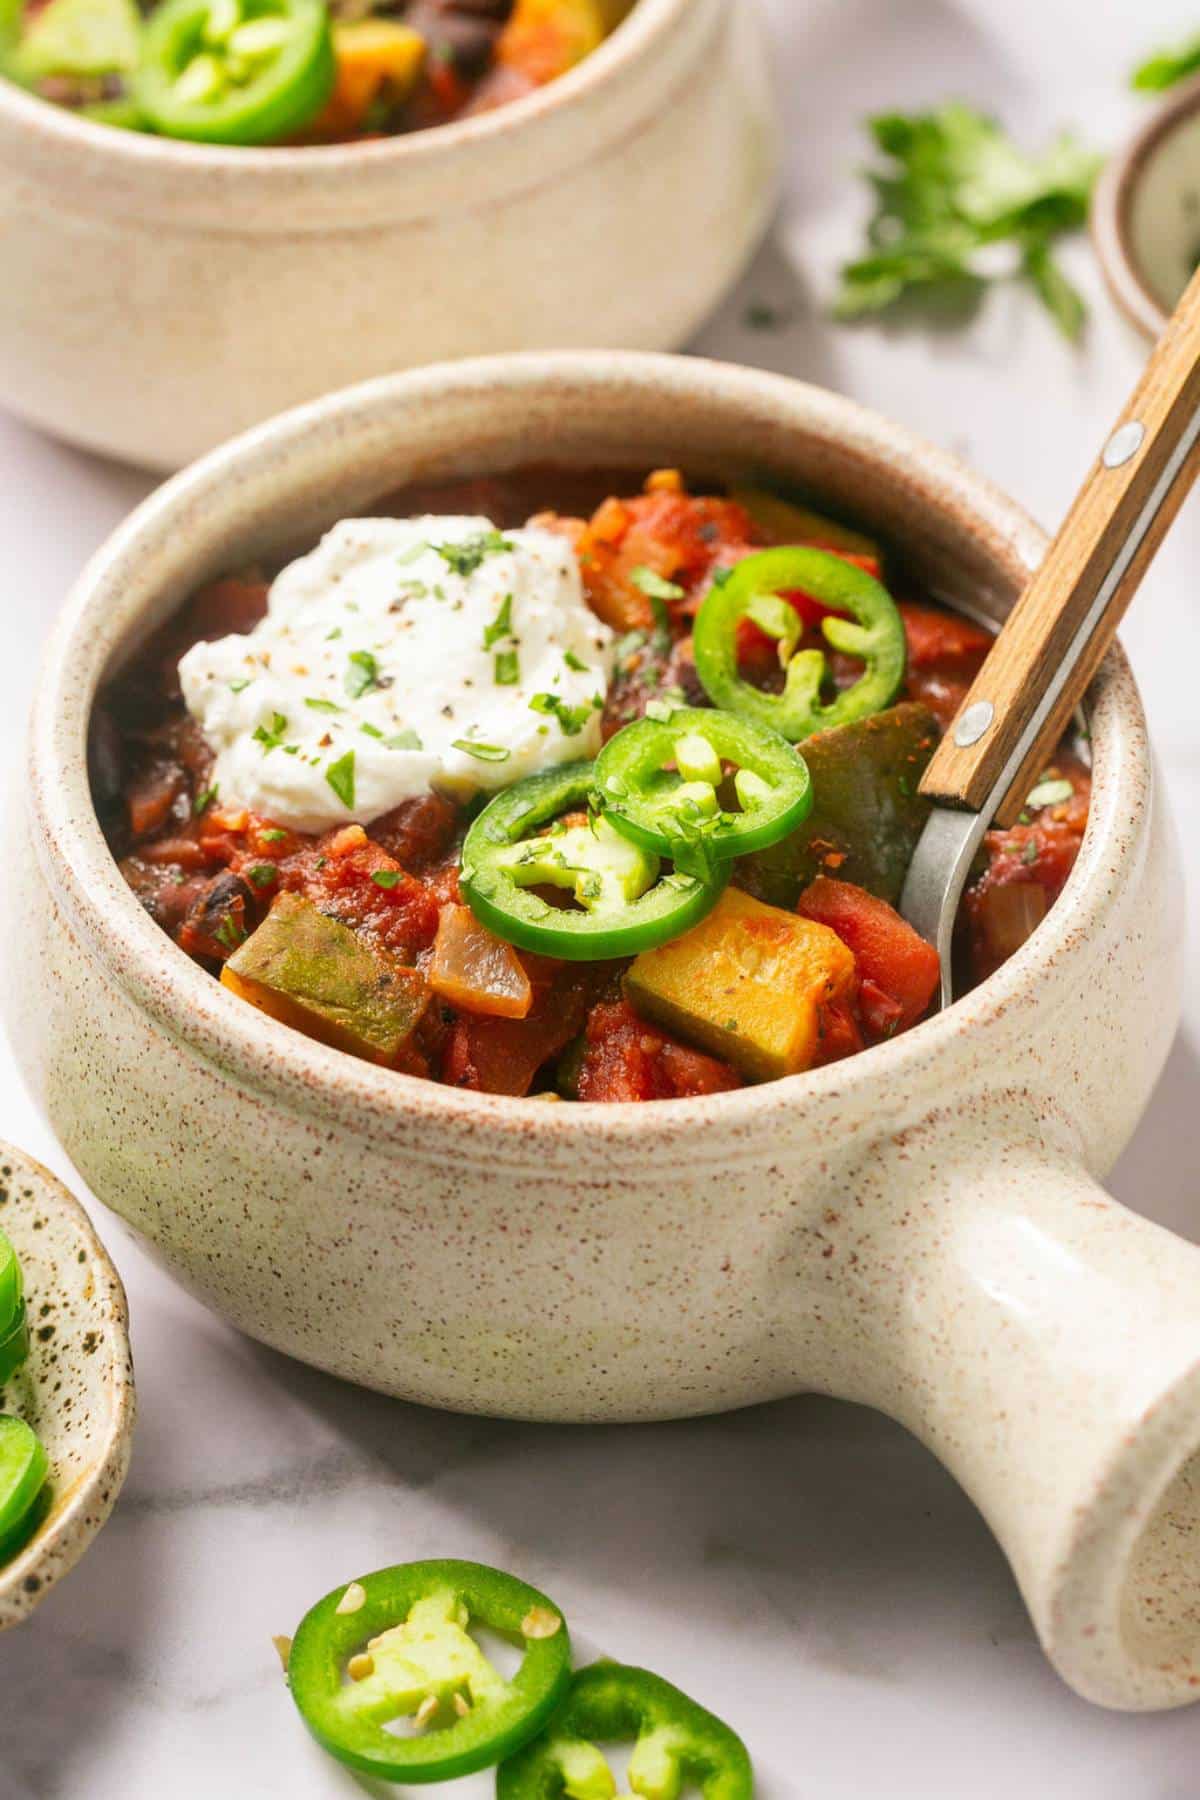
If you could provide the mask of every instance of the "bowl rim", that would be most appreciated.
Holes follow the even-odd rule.
[[[304,1037],[244,1004],[187,957],[147,915],[120,876],[97,821],[88,789],[83,725],[69,726],[71,701],[90,689],[97,629],[144,534],[162,531],[196,507],[212,506],[241,473],[262,468],[325,428],[330,462],[348,434],[446,396],[615,388],[634,404],[661,406],[673,394],[727,413],[755,402],[772,407],[791,425],[915,478],[929,508],[969,519],[969,534],[1013,585],[1028,579],[1044,551],[1047,537],[1019,505],[952,455],[853,401],[787,377],[697,358],[637,352],[525,352],[442,364],[362,383],[280,415],[205,456],[158,489],[132,513],[89,562],[67,600],[48,644],[32,708],[27,796],[42,874],[70,922],[136,1007],[150,1015],[176,1044],[252,1091],[341,1130],[407,1138],[414,1122],[437,1132],[438,1155],[474,1157],[507,1151],[526,1166],[536,1152],[566,1154],[590,1137],[615,1148],[686,1147],[693,1162],[728,1163],[731,1133],[718,1130],[696,1141],[695,1122],[768,1132],[795,1116],[796,1102],[834,1101],[865,1079],[901,1090],[944,1077],[944,1056],[1020,1005],[1036,1004],[1050,962],[1099,926],[1127,861],[1109,854],[1114,838],[1148,809],[1152,766],[1140,696],[1119,645],[1110,654],[1089,695],[1095,787],[1088,831],[1066,888],[1034,936],[999,971],[950,1008],[898,1038],[825,1068],[704,1098],[588,1105],[481,1094],[378,1068]]]
[[[361,143],[285,147],[208,145],[116,128],[80,116],[0,76],[0,123],[39,136],[62,153],[102,159],[111,166],[113,178],[126,181],[155,174],[200,186],[218,177],[294,193],[296,177],[304,171],[319,171],[322,181],[390,170],[413,179],[458,152],[488,151],[497,138],[531,134],[565,110],[622,80],[632,64],[654,53],[684,15],[706,0],[634,0],[630,10],[596,49],[564,74],[532,92],[491,111],[403,135]]]
[[[1148,286],[1132,247],[1130,221],[1133,198],[1150,159],[1163,141],[1200,111],[1200,74],[1182,83],[1177,91],[1155,108],[1120,149],[1106,164],[1096,188],[1090,215],[1090,229],[1093,243],[1109,292],[1127,319],[1150,338],[1157,339],[1165,329],[1170,315]]]

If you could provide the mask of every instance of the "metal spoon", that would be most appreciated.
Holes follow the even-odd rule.
[[[1200,271],[1193,277],[1122,416],[1101,451],[1045,559],[1017,602],[920,783],[920,792],[935,803],[909,868],[901,901],[903,915],[940,953],[942,1006],[953,1000],[951,953],[955,917],[971,864],[989,826],[1012,824],[1114,639],[1118,625],[1187,493],[1200,472]]]

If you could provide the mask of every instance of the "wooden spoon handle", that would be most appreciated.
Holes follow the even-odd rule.
[[[993,814],[999,824],[1010,824],[1055,748],[1113,640],[1119,624],[1176,513],[1200,471],[1200,271],[1193,278],[1105,448],[1089,474],[1047,556],[1016,605],[921,781],[921,792],[941,804],[980,812],[1002,783],[1003,792]],[[1031,407],[1031,428],[1036,428],[1036,407]]]

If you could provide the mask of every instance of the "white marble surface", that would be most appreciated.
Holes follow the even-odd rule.
[[[527,1428],[431,1414],[356,1393],[244,1341],[192,1303],[96,1208],[129,1289],[142,1411],[131,1478],[113,1519],[85,1563],[24,1629],[0,1642],[0,1800],[321,1799],[364,1791],[310,1744],[292,1711],[270,1645],[325,1588],[367,1567],[430,1554],[474,1556],[519,1570],[556,1595],[585,1647],[652,1665],[727,1715],[753,1747],[763,1800],[984,1800],[1020,1792],[1066,1800],[1185,1800],[1196,1793],[1200,1712],[1141,1719],[1105,1716],[1072,1697],[1043,1663],[1005,1565],[973,1510],[929,1457],[892,1425],[850,1408],[803,1398],[722,1419],[632,1430]],[[851,392],[960,451],[1053,523],[1135,374],[1142,351],[1107,306],[1084,242],[1069,259],[1095,306],[1086,352],[1069,352],[1026,296],[999,294],[963,332],[834,329],[819,310],[832,264],[851,243],[862,198],[850,172],[861,151],[855,123],[866,110],[963,95],[991,106],[1034,137],[1071,118],[1104,145],[1135,115],[1120,78],[1143,47],[1200,25],[1196,0],[1037,0],[770,0],[791,138],[788,196],[775,241],[698,348],[763,363]],[[0,420],[0,749],[6,769],[19,769],[21,720],[43,634],[80,563],[149,484]],[[1200,873],[1200,743],[1195,672],[1200,666],[1200,502],[1187,508],[1126,630],[1196,878]],[[1184,1028],[1156,1100],[1114,1178],[1119,1197],[1192,1235],[1200,1235],[1200,946],[1192,946]],[[0,1131],[71,1177],[4,1052],[0,1057]],[[767,301],[791,319],[782,332],[751,331],[744,322],[749,301]],[[455,1791],[482,1800],[492,1785],[482,1776]]]

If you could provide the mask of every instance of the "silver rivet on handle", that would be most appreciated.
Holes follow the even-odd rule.
[[[955,744],[961,748],[968,748],[979,742],[993,722],[995,715],[994,705],[990,701],[983,700],[974,703],[964,712],[954,728],[953,736]]]
[[[1142,446],[1146,434],[1144,425],[1139,420],[1132,420],[1117,429],[1110,438],[1102,453],[1102,461],[1107,468],[1116,469],[1129,462]]]

